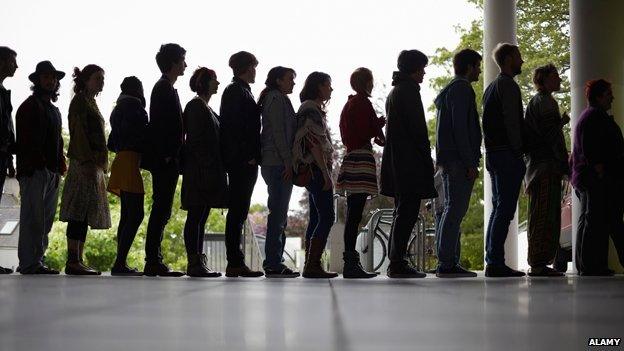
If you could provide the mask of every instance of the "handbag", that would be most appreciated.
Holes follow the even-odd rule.
[[[300,163],[296,169],[293,178],[293,185],[301,187],[305,187],[310,184],[312,177],[312,170],[310,164]]]

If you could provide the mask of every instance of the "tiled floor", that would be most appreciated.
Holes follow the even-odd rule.
[[[53,277],[0,276],[0,350],[86,350],[355,350],[503,350],[599,350],[586,346],[590,337],[624,338],[624,277],[605,278],[515,279],[494,280],[485,278],[450,280],[431,278],[416,280],[390,280],[382,276],[370,281],[330,280],[308,280],[226,279],[201,280],[182,278]],[[610,350],[624,349],[611,346]]]

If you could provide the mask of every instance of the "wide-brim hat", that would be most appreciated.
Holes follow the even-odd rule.
[[[37,63],[35,72],[31,73],[28,77],[31,82],[35,83],[35,81],[40,74],[47,73],[55,73],[58,80],[60,81],[65,75],[65,73],[61,71],[56,70],[55,68],[50,61],[42,61],[42,62]]]

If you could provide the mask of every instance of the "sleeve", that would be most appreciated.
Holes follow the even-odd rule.
[[[232,89],[229,87],[223,92],[220,109],[220,115],[224,158],[228,162],[235,162],[240,150],[246,150],[246,141],[241,135],[245,130],[245,126],[241,118],[243,111],[242,100],[238,89]]]
[[[503,79],[496,85],[502,107],[503,121],[511,148],[517,155],[521,155],[523,146],[522,141],[522,134],[523,128],[520,122],[523,116],[517,115],[522,111],[520,90],[514,82]]]
[[[177,134],[172,128],[172,124],[178,121],[172,121],[172,118],[178,118],[178,114],[177,105],[178,103],[175,92],[172,87],[167,84],[163,84],[157,83],[152,92],[150,106],[150,119],[153,147],[158,155],[162,157],[172,157],[177,154],[179,143]]]
[[[269,120],[272,136],[276,146],[278,154],[283,161],[288,164],[292,163],[292,154],[291,147],[289,147],[286,138],[286,134],[284,126],[285,125],[284,120],[286,117],[284,113],[284,101],[274,96],[264,108],[264,116]]]
[[[367,139],[371,139],[378,136],[381,136],[383,133],[382,129],[383,125],[380,118],[378,118],[376,113],[370,101],[367,100],[361,104],[358,104],[358,115],[361,115],[363,118],[362,125],[366,126],[364,129],[366,134],[365,137]]]
[[[94,161],[94,153],[90,145],[88,134],[86,103],[78,98],[77,97],[70,105],[68,116],[69,129],[70,133],[70,145],[72,145],[72,151],[71,158],[83,162]]]
[[[43,151],[46,130],[47,126],[42,122],[37,108],[32,98],[22,104],[18,109],[16,113],[17,136],[18,152],[20,156],[31,161],[34,167],[38,167],[46,163]]]
[[[452,129],[453,136],[461,161],[466,168],[474,167],[478,167],[478,160],[473,157],[472,152],[473,148],[470,144],[468,129],[468,123],[471,111],[471,96],[470,87],[460,83],[455,83],[453,87],[449,90],[448,100],[449,104],[449,109],[451,113]]]
[[[590,116],[585,122],[581,139],[582,148],[584,156],[590,166],[595,166],[595,165],[604,163],[608,160],[606,158],[608,154],[604,148],[604,143],[600,141],[602,136],[599,130],[599,126],[595,118],[590,118],[596,116]]]
[[[207,135],[207,125],[206,120],[211,117],[206,116],[207,112],[200,104],[203,102],[197,100],[193,100],[188,103],[184,112],[186,127],[186,143],[188,148],[197,159],[200,164],[200,169],[205,169],[209,168],[213,161],[214,157],[211,153],[211,148],[210,141]]]
[[[428,131],[426,125],[423,105],[422,104],[420,93],[416,92],[415,96],[410,96],[409,91],[402,90],[396,97],[401,100],[397,102],[400,109],[400,115],[403,120],[403,125],[407,130],[408,133],[417,145],[420,151],[430,157],[430,143],[428,137]]]

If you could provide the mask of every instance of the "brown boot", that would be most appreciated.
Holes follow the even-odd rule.
[[[323,279],[334,278],[338,276],[338,274],[333,272],[328,272],[323,269],[321,263],[321,257],[325,248],[326,243],[326,239],[312,238],[310,241],[309,249],[306,253],[307,258],[302,275],[305,278],[319,278]]]
[[[77,240],[69,239],[67,241],[67,260],[65,270],[65,274],[70,275],[99,275],[102,273],[89,267],[84,265],[82,259],[82,251],[84,243]]]

